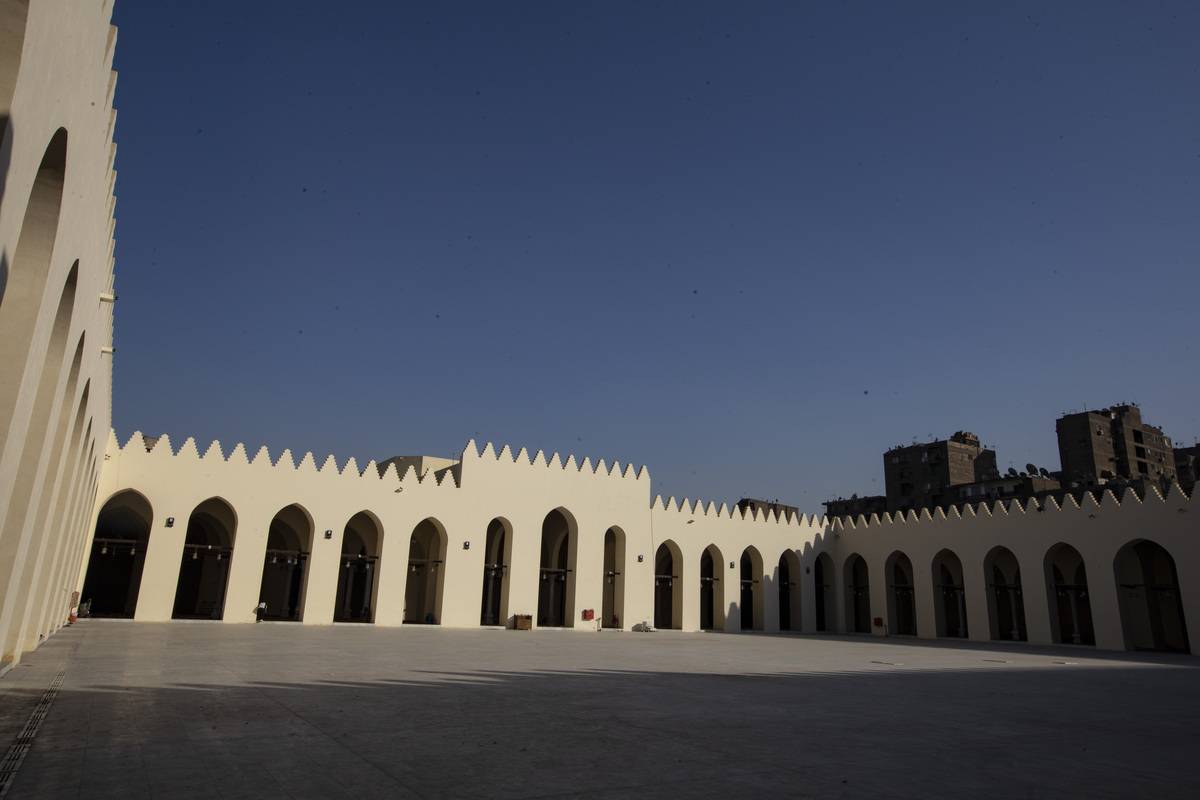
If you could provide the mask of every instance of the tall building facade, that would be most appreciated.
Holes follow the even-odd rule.
[[[982,447],[977,436],[970,432],[960,430],[947,439],[894,448],[883,453],[887,506],[890,511],[902,511],[948,505],[958,500],[954,487],[999,477],[995,451]]]
[[[1064,484],[1086,486],[1117,478],[1132,480],[1144,479],[1164,485],[1176,478],[1175,458],[1170,440],[1160,428],[1144,422],[1137,404],[1119,404],[1108,408],[1065,415],[1055,422]]]

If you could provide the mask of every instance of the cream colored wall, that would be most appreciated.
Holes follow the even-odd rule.
[[[97,509],[119,490],[134,489],[150,500],[156,514],[135,618],[169,620],[190,510],[214,495],[229,501],[239,518],[225,621],[250,622],[257,599],[268,525],[276,512],[293,502],[302,505],[314,519],[317,534],[311,559],[304,624],[332,622],[342,528],[356,512],[369,510],[383,526],[383,542],[375,615],[376,625],[400,625],[404,606],[408,537],[419,522],[434,517],[447,534],[441,625],[463,627],[478,626],[487,524],[495,517],[505,518],[514,534],[508,576],[509,614],[537,614],[541,523],[550,509],[564,508],[578,524],[573,626],[584,609],[602,610],[603,534],[617,525],[626,534],[624,629],[654,622],[654,557],[665,542],[679,555],[673,571],[680,581],[678,620],[683,630],[700,629],[700,555],[710,546],[718,547],[725,612],[717,628],[740,631],[740,559],[745,548],[754,548],[763,567],[758,584],[762,630],[779,631],[778,563],[786,552],[799,563],[800,629],[816,630],[813,563],[823,553],[831,557],[829,631],[847,631],[845,563],[854,554],[863,555],[869,569],[871,617],[888,618],[884,562],[893,551],[902,550],[913,563],[919,637],[934,637],[933,556],[948,547],[962,560],[970,637],[987,641],[990,631],[983,564],[989,550],[1000,543],[1011,549],[1020,564],[1029,642],[1051,644],[1049,594],[1043,578],[1043,556],[1058,541],[1075,546],[1086,560],[1098,647],[1124,649],[1113,568],[1113,556],[1128,542],[1143,536],[1162,544],[1176,560],[1191,642],[1200,641],[1196,586],[1199,557],[1196,534],[1197,504],[1180,494],[1083,505],[1049,506],[1045,512],[981,508],[958,514],[851,522],[811,517],[744,516],[735,508],[651,498],[648,471],[533,456],[468,445],[461,462],[461,486],[447,472],[440,484],[430,472],[423,481],[411,470],[401,477],[390,468],[381,479],[373,464],[362,470],[352,461],[340,469],[331,456],[318,471],[310,454],[295,468],[287,451],[274,463],[264,449],[250,462],[240,444],[226,460],[215,443],[202,458],[190,439],[174,455],[165,436],[148,453],[137,433],[123,449],[111,437]],[[174,529],[162,525],[168,515],[178,520]],[[871,631],[885,636],[886,624]]]
[[[78,2],[74,0],[0,0],[0,24],[5,25],[4,87],[16,71],[0,157],[0,255],[9,273],[0,311],[4,342],[0,350],[0,383],[6,403],[0,464],[0,641],[7,666],[64,623],[93,509],[99,463],[110,424],[111,356],[101,350],[111,344],[111,305],[100,298],[112,290],[114,156],[112,99],[116,76],[111,70],[115,31],[109,24],[111,2]],[[60,205],[31,205],[35,181],[47,147],[60,129],[66,132],[66,160]],[[59,306],[68,273],[79,262],[74,294]],[[21,254],[40,252],[46,257],[36,262],[17,256],[21,241],[37,249],[21,247]]]

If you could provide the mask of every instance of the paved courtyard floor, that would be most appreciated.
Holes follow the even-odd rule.
[[[1094,651],[830,637],[557,631],[529,632],[345,626],[150,624],[88,620],[59,633],[0,681],[0,733],[7,748],[57,674],[66,676],[12,785],[11,798],[190,797],[258,798],[803,797],[1200,797],[1200,658],[1098,653]]]

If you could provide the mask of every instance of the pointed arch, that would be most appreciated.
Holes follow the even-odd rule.
[[[781,554],[777,567],[777,581],[779,596],[779,627],[781,631],[801,631],[802,614],[800,584],[801,568],[800,560],[795,551],[788,549]]]
[[[1191,653],[1175,561],[1169,552],[1156,542],[1146,539],[1135,539],[1124,545],[1113,559],[1122,629],[1127,649]]]
[[[486,528],[480,622],[482,626],[508,625],[509,586],[507,573],[511,561],[513,528],[511,523],[504,517],[496,517],[489,522]]]
[[[343,528],[333,622],[373,623],[378,589],[379,562],[383,543],[383,527],[377,515],[368,510],[362,510],[351,516]]]
[[[578,544],[578,525],[573,515],[565,508],[559,507],[550,511],[543,519],[541,537],[538,600],[538,627],[573,627],[575,608],[575,572]]]
[[[128,489],[116,493],[104,503],[98,516],[88,567],[81,596],[81,612],[85,609],[87,615],[98,617],[132,618],[135,612],[146,552],[154,519],[153,509],[148,499],[136,490]]]
[[[654,565],[654,628],[678,630],[682,628],[682,569],[683,565],[682,554],[678,545],[673,540],[666,540],[656,549]]]
[[[763,562],[758,550],[753,546],[749,546],[743,550],[739,564],[741,629],[746,630],[762,630],[764,626],[763,603]]]
[[[817,632],[831,632],[833,627],[832,622],[833,600],[834,596],[833,591],[834,568],[831,556],[826,552],[820,552],[814,560],[813,568],[815,595],[815,623]]]
[[[845,593],[845,629],[847,633],[871,633],[871,618],[869,572],[866,561],[861,555],[854,553],[847,558],[843,566]]]
[[[959,638],[968,638],[963,569],[960,560],[954,552],[948,549],[943,549],[936,554],[932,561],[932,578],[935,601],[935,613],[938,637]]]
[[[302,622],[306,598],[310,556],[313,542],[314,524],[310,513],[301,504],[291,504],[278,511],[270,522],[259,597],[262,619],[293,622]]]
[[[172,613],[173,619],[222,619],[228,579],[237,528],[237,515],[231,504],[222,497],[212,497],[198,504],[189,515]]]
[[[711,544],[701,553],[700,564],[700,630],[725,630],[725,616],[724,583],[721,579],[724,569],[724,556],[716,544]]]
[[[626,534],[619,526],[611,526],[606,531],[604,539],[602,611],[602,627],[622,629],[624,616],[624,597],[626,561]]]
[[[440,624],[442,616],[443,594],[445,579],[445,561],[448,539],[447,530],[437,518],[430,517],[421,521],[413,530],[410,541],[403,622],[407,624]]]
[[[1086,566],[1078,549],[1060,541],[1048,549],[1043,561],[1044,579],[1049,600],[1052,639],[1055,643],[1095,645],[1095,637],[1090,604]]]
[[[917,635],[915,607],[915,590],[912,564],[906,554],[898,550],[891,553],[885,563],[885,576],[888,588],[888,630],[891,635],[913,636]]]
[[[990,633],[991,640],[1012,641],[1027,641],[1027,635],[1020,567],[1016,557],[1008,548],[999,545],[992,548],[985,557],[983,564],[984,576],[988,588],[987,597]]]

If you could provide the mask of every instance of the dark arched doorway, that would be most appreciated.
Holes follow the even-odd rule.
[[[655,554],[654,627],[661,629],[682,629],[682,583],[676,569],[682,562],[678,547],[674,542],[668,541],[659,546]]]
[[[989,552],[984,561],[984,572],[988,582],[988,603],[990,634],[992,640],[1027,641],[1027,636],[1020,569],[1015,555],[1004,546],[997,546]]]
[[[888,615],[889,633],[895,635],[916,636],[915,597],[913,571],[910,559],[902,552],[896,551],[889,556],[885,566],[886,577],[888,578]]]
[[[106,502],[99,514],[80,605],[88,608],[88,614],[97,617],[133,618],[135,612],[147,546],[153,519],[153,512],[149,501],[137,492],[127,490],[119,493]]]
[[[829,612],[832,593],[833,561],[827,553],[821,553],[815,559],[813,568],[815,595],[815,623],[817,632],[828,632],[830,628]]]
[[[223,499],[213,497],[199,504],[189,516],[173,611],[173,619],[222,619],[228,578],[236,532],[237,518],[231,506]]]
[[[851,633],[869,633],[871,629],[869,575],[866,561],[857,553],[847,559],[844,566],[844,573],[846,601],[846,632]]]
[[[700,630],[724,630],[725,615],[723,585],[720,576],[723,565],[723,555],[715,545],[709,545],[702,554],[700,564]]]
[[[407,624],[440,624],[442,607],[442,596],[444,584],[444,563],[447,541],[447,536],[442,524],[433,518],[427,518],[415,527],[410,538],[410,542],[403,622]]]
[[[574,571],[577,529],[574,519],[563,509],[554,509],[543,520],[541,540],[538,603],[538,625],[544,627],[569,627],[573,624],[574,604]]]
[[[480,624],[484,626],[507,625],[508,611],[507,570],[511,553],[511,527],[507,521],[501,518],[495,518],[487,526],[484,558]]]
[[[382,539],[381,528],[375,516],[366,511],[361,511],[350,518],[344,528],[338,574],[338,581],[334,612],[334,622],[373,623]]]
[[[743,552],[740,559],[740,613],[742,630],[763,630],[762,559],[756,548],[748,547]]]
[[[965,599],[965,591],[961,562],[951,550],[942,550],[934,558],[932,563],[937,631],[937,636],[947,638],[967,638],[968,634]]]
[[[1048,550],[1044,560],[1045,581],[1052,601],[1050,610],[1052,639],[1055,643],[1095,645],[1095,638],[1090,605],[1086,568],[1081,555],[1073,546],[1059,542]]]
[[[312,545],[313,523],[307,511],[297,503],[281,509],[271,521],[260,589],[260,607],[263,603],[262,618],[268,620],[298,622],[302,621],[307,579],[307,567]]]
[[[604,546],[602,612],[602,627],[620,629],[622,624],[624,601],[624,581],[626,538],[623,530],[617,527],[611,527],[605,532]]]
[[[1119,592],[1120,615],[1126,647],[1133,650],[1147,650],[1186,653],[1190,650],[1175,562],[1167,550],[1156,543],[1148,540],[1139,540],[1125,544],[1114,558],[1114,569]]]
[[[800,565],[799,560],[795,552],[788,550],[783,553],[778,561],[779,625],[780,631],[801,630],[801,617]]]

